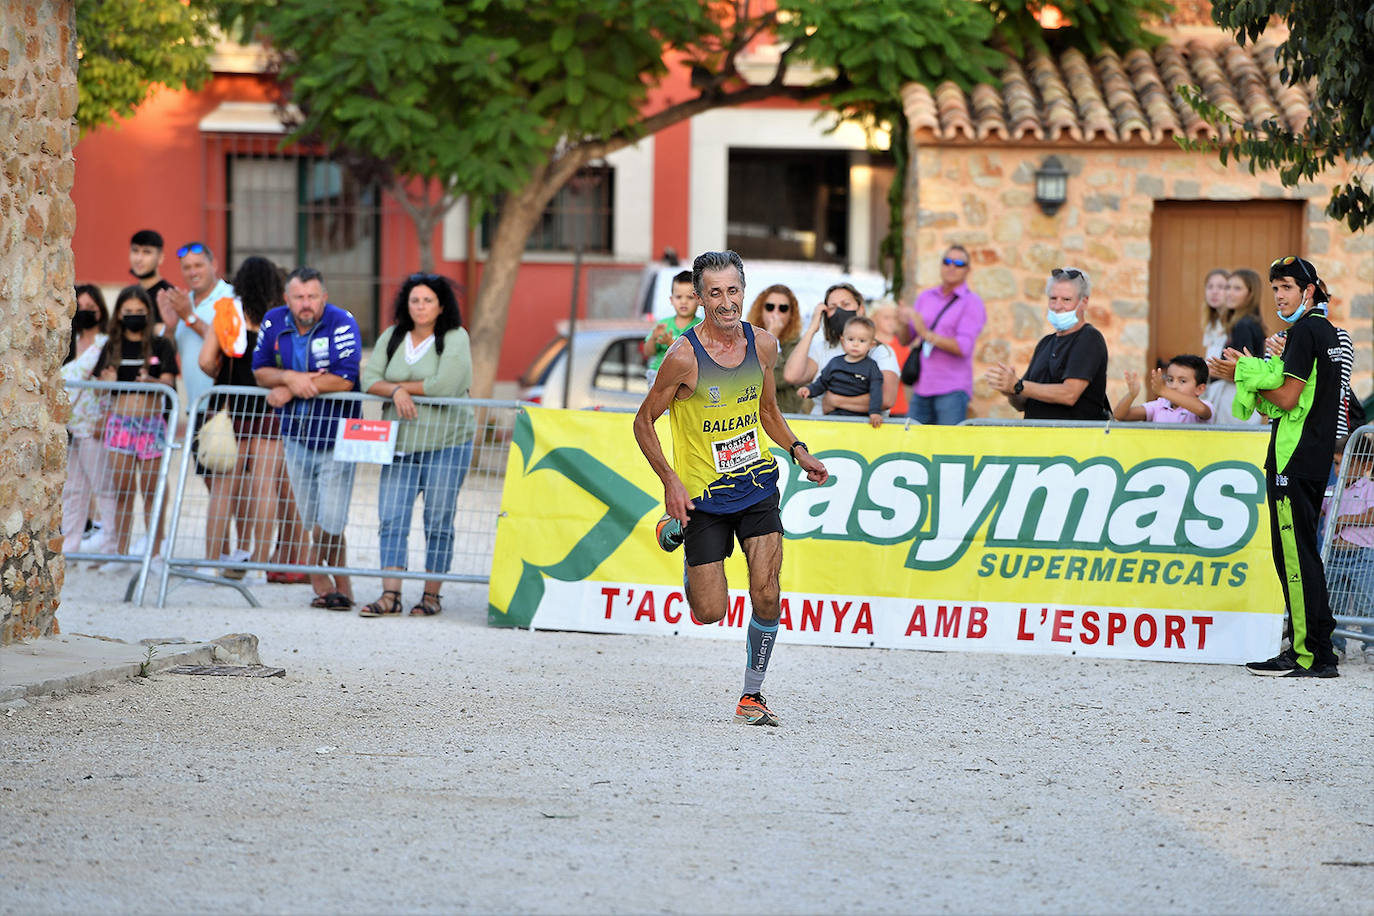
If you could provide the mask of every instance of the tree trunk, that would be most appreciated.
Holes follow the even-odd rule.
[[[479,289],[468,325],[471,340],[473,363],[472,397],[490,397],[495,381],[514,288],[527,243],[545,208],[557,193],[579,169],[604,149],[604,145],[596,149],[574,147],[557,159],[538,169],[520,190],[506,198],[488,251]]]
[[[528,239],[557,187],[546,195],[542,182],[536,177],[516,194],[507,197],[489,247],[469,326],[473,365],[473,397],[490,398],[495,380],[514,288]]]

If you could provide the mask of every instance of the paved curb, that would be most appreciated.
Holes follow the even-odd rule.
[[[193,643],[175,640],[145,640],[139,644],[76,634],[69,636],[37,640],[6,648],[0,655],[0,705],[23,705],[27,699],[88,689],[138,677],[150,646],[156,646],[156,653],[147,667],[147,673],[154,674],[177,665],[261,665],[258,649],[258,638],[252,634],[230,634],[209,642]]]

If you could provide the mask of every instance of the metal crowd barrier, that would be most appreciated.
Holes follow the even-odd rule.
[[[1330,603],[1337,625],[1335,636],[1374,644],[1374,424],[1367,424],[1351,433],[1345,445],[1335,483],[1331,489],[1322,534],[1321,558],[1325,568]]]
[[[149,454],[156,448],[154,433],[135,433],[133,424],[123,423],[111,430],[104,419],[98,425],[100,450],[92,449],[90,469],[102,482],[85,498],[88,504],[93,496],[98,504],[105,503],[104,511],[115,508],[115,518],[99,518],[100,527],[98,550],[81,549],[65,553],[69,574],[77,572],[77,562],[86,561],[101,568],[107,564],[134,564],[136,568],[126,588],[124,600],[142,604],[151,566],[160,549],[155,533],[163,513],[168,478],[174,452],[181,447],[176,435],[181,403],[175,390],[159,383],[84,381],[65,381],[70,405],[77,406],[79,398],[100,397],[102,413],[109,417],[117,395],[150,394],[162,399],[160,407],[150,410],[140,408],[117,412],[122,416],[139,420],[159,418],[166,424],[165,438],[155,466],[148,467],[154,458],[139,459],[137,452]],[[122,537],[128,545],[125,551],[114,550]],[[69,442],[69,458],[75,454],[76,442]],[[141,497],[151,496],[151,506],[148,510]],[[126,531],[121,530],[121,516],[127,516]],[[74,474],[69,465],[68,478]]]
[[[522,402],[477,399],[413,398],[418,406],[442,409],[439,423],[400,420],[395,424],[397,440],[390,467],[376,462],[376,455],[346,462],[341,456],[352,444],[334,448],[339,419],[315,429],[314,445],[323,445],[327,437],[330,448],[302,449],[302,429],[290,434],[283,425],[285,417],[266,402],[267,390],[255,387],[213,387],[191,405],[189,430],[226,409],[235,428],[236,461],[232,471],[205,473],[199,454],[206,438],[196,448],[185,448],[175,490],[166,561],[158,591],[158,607],[163,607],[175,579],[175,586],[191,580],[237,589],[250,604],[258,605],[252,590],[268,579],[305,574],[448,581],[489,582],[506,463],[515,418]],[[381,525],[383,482],[399,494],[418,478],[411,472],[423,463],[437,485],[456,483],[463,465],[467,468],[449,520],[453,524],[451,545],[446,543],[442,492],[431,512],[431,525],[437,536],[435,564],[426,564],[425,503],[430,495],[409,497],[410,520],[399,570],[383,569]],[[359,415],[359,420],[379,421],[387,399],[354,392],[324,395],[299,403],[302,409],[316,401]],[[311,560],[311,530],[300,519],[303,510],[332,535],[343,534],[343,554],[334,562]],[[324,499],[317,501],[293,486],[292,463],[302,481],[301,468],[312,466],[325,479]],[[427,565],[441,566],[437,555],[452,552],[448,571],[426,570]],[[373,598],[372,588],[354,590],[359,605]],[[388,500],[388,511],[406,502],[404,496]],[[376,443],[361,446],[362,451],[379,448]]]

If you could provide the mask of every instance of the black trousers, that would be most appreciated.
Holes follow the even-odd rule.
[[[1300,666],[1307,669],[1337,664],[1330,637],[1336,624],[1329,603],[1325,573],[1318,546],[1318,523],[1326,481],[1280,476],[1267,471],[1266,479],[1274,563],[1283,589],[1286,608],[1285,636],[1291,640],[1291,651]]]

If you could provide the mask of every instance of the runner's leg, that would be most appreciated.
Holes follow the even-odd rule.
[[[777,634],[780,610],[779,599],[779,578],[782,554],[782,534],[770,533],[740,542],[749,568],[752,613],[747,632],[747,660],[744,679],[744,695],[760,693]]]

